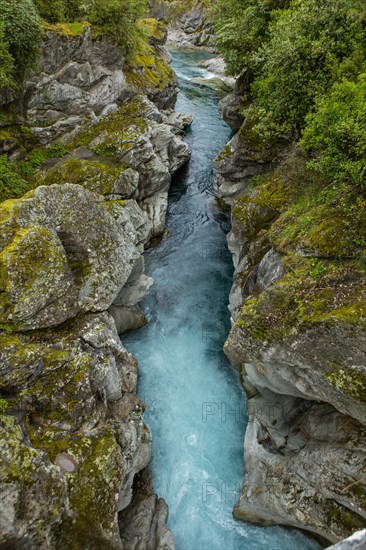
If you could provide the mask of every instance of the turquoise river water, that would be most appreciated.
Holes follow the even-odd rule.
[[[143,305],[149,321],[146,327],[123,337],[123,344],[139,360],[139,381],[138,392],[149,408],[145,417],[153,436],[152,471],[155,491],[167,501],[170,510],[169,525],[175,536],[178,550],[312,550],[320,547],[300,532],[277,527],[259,527],[232,519],[232,509],[239,495],[243,476],[243,441],[247,421],[244,396],[236,373],[228,363],[222,351],[224,342],[230,328],[230,316],[227,307],[233,267],[226,243],[227,220],[217,207],[210,191],[214,178],[212,161],[231,136],[229,127],[220,119],[217,105],[220,97],[196,83],[194,77],[208,77],[206,71],[198,66],[198,62],[207,56],[201,53],[173,53],[175,70],[179,77],[181,90],[176,107],[177,111],[193,114],[195,119],[186,139],[192,150],[191,163],[176,176],[171,189],[167,225],[171,233],[160,245],[146,253],[146,273],[154,278],[155,284]]]

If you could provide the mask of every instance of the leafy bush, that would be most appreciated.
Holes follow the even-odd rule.
[[[361,61],[365,56],[366,39],[364,27],[366,23],[366,6],[363,0],[293,0],[289,9],[283,11],[276,21],[270,25],[270,40],[256,53],[256,62],[261,68],[261,74],[254,84],[253,91],[259,105],[265,112],[267,126],[273,126],[276,132],[291,133],[294,128],[302,129],[304,120],[316,97],[325,92],[333,79],[339,75],[340,70],[347,71],[347,60],[356,58],[356,52]]]
[[[288,7],[290,0],[217,0],[212,3],[211,11],[212,11],[215,23],[218,47],[223,54],[227,65],[228,72],[235,74],[239,73],[245,66],[254,69],[256,64],[253,55],[266,40],[268,36],[269,24],[277,10]]]
[[[301,144],[304,149],[316,156],[307,164],[318,172],[324,177],[332,182],[350,184],[366,190],[366,72],[358,78],[357,82],[345,80],[334,85],[330,93],[318,100],[315,112],[308,116]]]
[[[18,168],[19,168],[18,164],[9,160],[6,155],[0,155],[0,201],[19,196],[26,192],[29,188],[27,181],[19,174]]]
[[[64,20],[65,16],[65,8],[63,0],[53,0],[50,3],[49,0],[34,0],[37,10],[41,17],[48,21],[52,23],[58,22]]]
[[[84,2],[81,0],[52,0],[52,3],[48,0],[34,0],[38,12],[42,18],[51,23],[66,21],[73,21],[79,17],[83,17],[87,10],[91,2]]]
[[[42,33],[41,22],[34,5],[31,0],[0,0],[0,24],[3,26],[6,42],[2,41],[3,46],[8,65],[10,60],[9,55],[13,58],[15,69],[15,76],[19,78],[23,75],[25,68],[33,66],[39,54],[39,49]],[[7,74],[9,71],[9,64]],[[8,48],[6,53],[7,44]]]
[[[99,26],[108,34],[118,42],[125,54],[129,52],[135,43],[138,36],[139,32],[135,23],[138,18],[144,15],[146,8],[146,0],[90,0],[87,12],[87,18],[91,23]]]

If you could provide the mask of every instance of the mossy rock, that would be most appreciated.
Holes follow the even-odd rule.
[[[160,108],[170,108],[174,107],[178,90],[176,76],[166,57],[157,51],[157,49],[150,45],[137,49],[125,68],[126,80],[135,92],[139,93],[143,93]]]
[[[147,106],[143,96],[137,95],[131,100],[123,104],[116,113],[111,114],[101,121],[98,125],[89,127],[80,132],[77,136],[69,145],[71,150],[78,147],[85,146],[92,150],[96,153],[108,157],[114,157],[119,150],[127,151],[133,147],[137,139],[147,131],[148,127],[146,117]]]
[[[49,532],[53,530],[57,531],[68,513],[67,498],[67,482],[55,465],[48,462],[45,453],[41,450],[37,450],[25,442],[24,434],[17,418],[0,413],[0,468],[2,483],[1,490],[2,506],[0,511],[1,523],[0,543],[6,547],[25,546],[46,547],[50,542]]]
[[[90,27],[90,23],[86,21],[80,22],[81,21],[67,22],[61,22],[52,24],[44,21],[42,24],[44,31],[54,32],[63,36],[74,37],[83,35],[88,28]]]
[[[130,168],[113,166],[90,160],[81,160],[75,158],[71,158],[42,174],[38,173],[37,176],[38,182],[44,185],[50,185],[58,183],[69,183],[78,184],[99,195],[109,196],[110,195],[117,195],[123,198],[129,198],[135,196],[137,191],[139,178],[138,173]]]
[[[347,368],[343,368],[333,364],[325,374],[326,377],[334,387],[356,400],[366,404],[366,372],[356,367],[351,369]],[[366,303],[364,306],[364,314],[366,317]],[[352,314],[356,314],[354,310]]]
[[[17,230],[11,243],[3,249],[0,258],[0,325],[10,323],[16,326],[25,327],[27,323],[27,319],[32,318],[32,325],[45,322],[43,315],[47,305],[47,322],[57,323],[64,320],[64,313],[58,309],[63,307],[68,309],[68,316],[74,316],[79,311],[78,298],[72,275],[65,252],[58,238],[49,229],[38,227]]]
[[[161,45],[165,44],[167,37],[167,30],[166,26],[164,22],[153,18],[146,18],[138,20],[138,26],[146,35],[151,45]]]
[[[2,303],[1,322],[12,324],[18,330],[44,327],[57,325],[74,316],[80,311],[103,311],[109,307],[130,275],[133,265],[140,255],[130,239],[136,238],[132,227],[126,234],[95,195],[78,185],[65,184],[39,187],[21,199],[4,202],[0,206],[2,265],[0,276],[2,292]]]
[[[276,283],[263,292],[245,302],[237,325],[249,331],[253,338],[270,342],[285,339],[314,324],[322,323],[329,324],[336,322],[342,322],[366,329],[366,293],[365,289],[366,277],[362,270],[357,269],[357,265],[351,263],[346,267],[329,262],[320,264],[311,259],[293,256],[286,259],[288,272]]]

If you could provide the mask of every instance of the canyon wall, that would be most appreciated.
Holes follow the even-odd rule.
[[[167,505],[155,496],[148,482],[136,499],[137,475],[150,463],[151,437],[143,419],[144,403],[136,396],[137,362],[123,347],[118,334],[143,325],[146,321],[138,305],[154,282],[144,274],[143,248],[163,233],[171,175],[189,160],[190,152],[182,137],[191,117],[172,112],[178,90],[176,80],[162,47],[166,34],[159,23],[149,19],[145,25],[151,29],[150,44],[127,63],[117,46],[87,27],[76,36],[64,25],[51,27],[45,35],[39,71],[28,76],[18,97],[3,93],[0,146],[16,163],[46,157],[28,179],[28,192],[23,196],[11,196],[0,204],[1,235],[0,244],[0,428],[1,432],[0,467],[1,480],[0,545],[9,548],[60,548],[66,545],[75,548],[174,548],[173,534],[166,528]]]
[[[234,259],[235,271],[230,300],[232,328],[225,346],[226,354],[238,369],[248,397],[249,422],[244,442],[245,478],[241,496],[234,510],[234,517],[265,525],[280,524],[304,529],[333,543],[366,526],[366,401],[366,340],[365,277],[361,237],[366,232],[361,214],[346,211],[340,216],[339,205],[326,209],[302,157],[296,148],[280,141],[268,143],[257,139],[250,125],[244,118],[240,129],[216,159],[218,193],[232,208],[232,228],[227,240]],[[241,84],[241,93],[236,98],[232,96],[224,104],[241,104],[248,99]],[[230,111],[228,121],[234,128],[240,119]]]

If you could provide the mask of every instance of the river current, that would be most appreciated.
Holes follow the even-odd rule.
[[[232,509],[239,495],[243,476],[243,442],[247,419],[244,396],[237,374],[225,358],[222,348],[230,328],[230,316],[227,306],[233,271],[231,258],[226,245],[227,219],[217,206],[211,191],[214,179],[212,161],[231,136],[230,128],[220,119],[218,111],[219,95],[195,81],[195,77],[210,76],[197,64],[208,55],[200,53],[173,52],[173,66],[179,78],[181,89],[175,110],[192,114],[195,118],[186,139],[192,150],[192,160],[174,179],[170,194],[167,224],[170,234],[160,245],[146,252],[146,273],[154,278],[155,283],[143,305],[149,322],[146,327],[123,337],[123,344],[139,360],[139,376],[138,393],[148,406],[145,418],[151,430],[153,439],[152,473],[155,491],[166,500],[170,511],[169,526],[174,532],[178,550],[312,550],[320,547],[300,532],[279,527],[259,527],[232,519]]]

